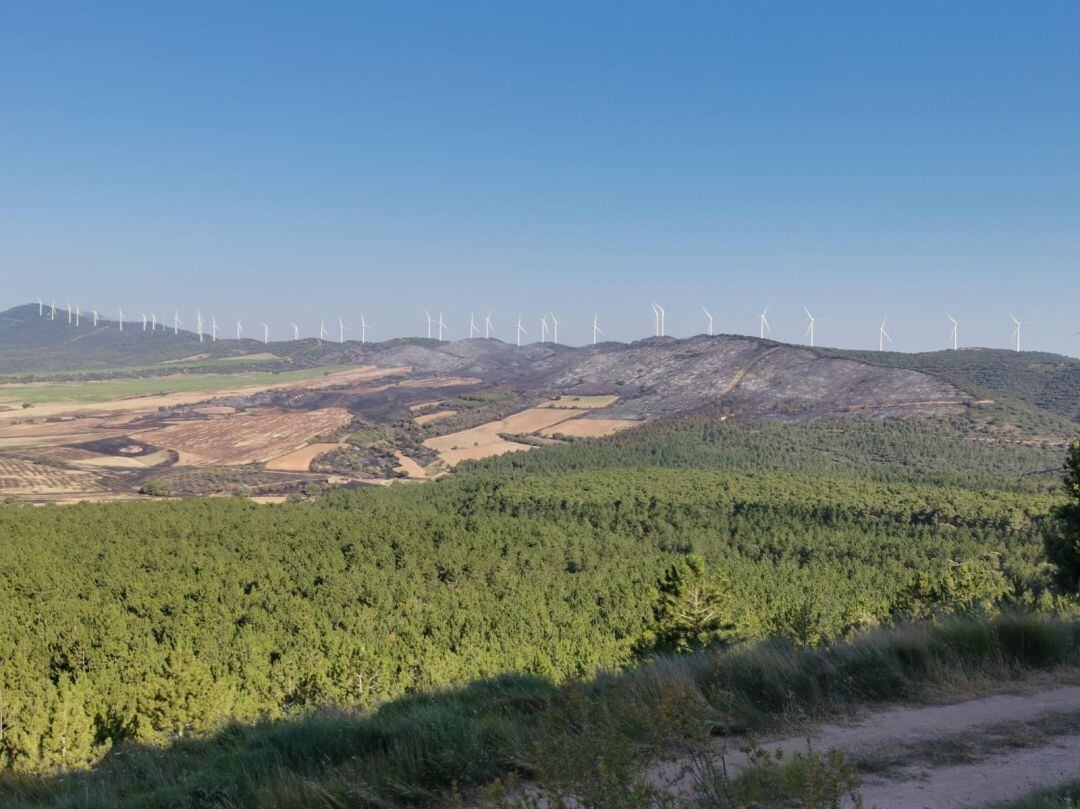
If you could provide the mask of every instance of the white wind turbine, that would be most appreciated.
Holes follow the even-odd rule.
[[[328,339],[329,334],[325,326],[325,318],[320,320],[319,334],[319,338],[320,342]]]
[[[545,343],[546,341],[548,330],[547,315],[544,315],[540,320],[540,326],[541,330],[540,337],[540,343]]]
[[[144,313],[140,313],[141,316],[142,330],[144,333],[147,329],[147,315]],[[96,310],[94,314],[95,326],[96,324]]]
[[[77,328],[80,324],[81,311],[80,306],[76,303],[75,316],[75,325]]]
[[[945,312],[946,316],[951,323],[950,337],[952,344],[952,350],[958,350],[958,321],[947,312]]]
[[[522,324],[522,318],[520,314],[519,314],[517,322],[516,331],[516,344],[519,348],[521,345],[521,339],[522,335],[527,336],[527,332],[524,328]]]
[[[201,314],[201,310],[197,309],[196,314],[196,324],[197,336],[200,343],[204,342],[203,341],[203,325],[204,327],[203,319]]]
[[[475,317],[473,313],[470,313],[468,324],[468,331],[469,339],[479,335],[479,329],[476,325],[475,321]]]
[[[67,313],[67,322],[69,325],[72,324],[73,312],[71,304],[68,302],[66,307]]]
[[[367,333],[369,326],[363,313],[361,313],[361,340],[362,344],[366,344],[366,339]]]
[[[443,334],[445,329],[447,328],[443,318],[443,313],[440,309],[438,320],[436,324],[438,331],[438,339],[441,343],[443,340]]]
[[[92,323],[95,328],[98,324],[98,313],[96,309],[92,311]]]
[[[598,341],[597,336],[606,336],[600,328],[598,324],[598,314],[594,312],[594,319],[592,327],[592,344],[596,345]]]
[[[216,338],[219,331],[219,328],[216,322],[216,316],[212,316],[211,323],[211,332],[212,342],[216,342]]]
[[[243,328],[241,320],[236,320],[236,327],[235,331],[236,337],[235,339],[239,340],[242,339],[243,333]]]
[[[50,307],[50,319],[55,321],[56,315],[56,305],[55,300],[53,300]]]
[[[767,320],[767,313],[772,304],[770,304],[758,315],[759,323],[759,338],[764,339],[767,331],[771,331],[771,328]]]
[[[490,311],[484,318],[485,335],[485,339],[490,339],[494,331],[494,327],[492,317],[494,313]]]
[[[290,325],[293,330],[293,341],[299,341],[299,326],[294,323],[290,323]]]
[[[707,319],[707,336],[713,336],[713,331],[714,321],[713,317],[709,311],[705,306],[702,306],[702,309]]]
[[[342,317],[339,316],[338,320],[339,330],[339,343],[344,343],[344,336],[345,332],[351,330],[344,325]]]
[[[174,309],[174,318],[173,322],[174,326],[174,336],[177,336],[179,328],[182,322],[179,316],[178,311]]]
[[[803,305],[804,311],[809,319],[809,324],[806,332],[809,336],[809,343],[810,347],[814,347],[815,343],[815,319],[806,306]]]
[[[432,338],[432,328],[436,321],[431,317],[429,310],[425,310],[425,314],[427,321],[427,338],[430,339]]]
[[[39,317],[43,316],[43,311],[44,307],[42,299],[37,298]]]
[[[264,344],[268,344],[270,336],[270,329],[267,323],[263,322],[260,324],[263,328],[263,340]]]
[[[118,307],[118,315],[119,329],[122,333],[124,324],[124,315],[122,307]]]
[[[553,333],[552,336],[552,342],[558,344],[558,322],[556,317],[553,312],[548,312],[552,322]]]
[[[655,336],[665,336],[666,332],[666,310],[662,306],[653,301],[652,306],[654,314],[655,328]]]
[[[879,352],[883,352],[885,349],[885,342],[893,343],[892,339],[888,334],[885,328],[886,324],[887,318],[883,318],[878,331],[879,341]]]
[[[1021,329],[1022,323],[1013,314],[1009,313],[1009,316],[1015,325],[1015,328],[1013,334],[1013,339],[1015,342],[1015,350],[1018,354],[1021,350]]]
[[[151,331],[156,331],[156,325],[157,321],[156,317],[156,313],[150,313],[151,321]]]

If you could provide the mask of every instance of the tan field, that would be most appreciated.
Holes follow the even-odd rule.
[[[423,425],[438,421],[456,415],[458,411],[454,410],[440,410],[413,417],[414,422],[419,425]]]
[[[139,438],[150,444],[176,450],[180,455],[179,465],[242,465],[247,463],[268,461],[299,449],[316,437],[349,424],[353,418],[345,409],[327,408],[322,410],[278,413],[270,415],[235,415],[211,420],[182,423],[140,434]]]
[[[137,456],[117,456],[92,453],[87,457],[66,459],[71,465],[88,468],[111,469],[145,469],[166,463],[172,457],[169,452],[164,450],[145,455]]]
[[[314,443],[273,459],[266,463],[266,469],[274,471],[308,471],[312,462],[318,457],[348,445],[340,443]]]
[[[533,408],[512,415],[503,420],[486,423],[475,428],[428,439],[423,444],[438,452],[444,463],[453,466],[465,460],[473,460],[518,451],[532,449],[530,445],[505,440],[499,434],[531,434],[584,414],[585,410]]]
[[[439,401],[431,401],[429,402],[425,402],[409,405],[409,410],[414,413],[419,411],[438,406],[443,403]]]
[[[194,409],[195,412],[201,415],[213,416],[218,415],[229,415],[237,412],[236,408],[229,406],[202,406]]]
[[[550,437],[558,434],[570,437],[601,437],[613,434],[622,430],[640,426],[643,422],[639,421],[619,419],[603,419],[577,418],[539,431],[541,436]]]
[[[94,476],[88,472],[60,469],[19,459],[0,458],[0,494],[37,495],[76,494],[90,494],[106,492],[105,488],[96,481]]]
[[[619,400],[617,395],[563,395],[554,400],[539,405],[540,408],[553,408],[558,409],[567,408],[593,410],[607,407]]]
[[[176,392],[119,399],[105,402],[61,403],[36,404],[30,407],[0,411],[0,421],[46,418],[66,415],[89,414],[109,415],[156,412],[160,409],[195,404],[217,398],[233,396],[249,396],[255,393],[271,390],[316,390],[329,387],[359,383],[408,373],[411,369],[407,366],[380,369],[373,366],[362,366],[311,379],[253,385],[227,389]]]
[[[427,479],[427,471],[413,459],[398,450],[395,454],[398,460],[399,464],[395,470],[407,474],[410,479]]]

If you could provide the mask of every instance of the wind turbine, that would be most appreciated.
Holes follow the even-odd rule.
[[[665,317],[666,319],[666,311],[662,306],[653,301],[652,306],[654,314],[655,330],[655,336],[665,336],[666,330]]]
[[[425,310],[425,313],[427,321],[427,338],[430,339],[432,338],[432,328],[435,323],[435,321],[431,318],[429,310]]]
[[[552,342],[558,344],[558,322],[556,317],[553,312],[548,312],[552,322],[553,332],[553,337]]]
[[[98,324],[98,313],[96,309],[92,311],[92,323],[95,328]]]
[[[42,299],[38,298],[37,299],[39,313],[39,317],[43,316],[43,304]]]
[[[946,317],[951,321],[952,325],[950,333],[950,338],[952,342],[953,351],[958,349],[958,321],[947,312],[946,313]]]
[[[178,331],[182,321],[179,316],[178,311],[174,309],[174,336],[178,336]]]
[[[445,328],[446,330],[446,325],[443,318],[443,313],[440,309],[437,323],[438,333],[438,339],[440,342],[443,341],[443,333]]]
[[[124,324],[124,318],[123,309],[120,307],[118,307],[118,315],[119,329],[122,333]]]
[[[263,340],[264,344],[268,344],[270,335],[270,329],[267,323],[263,322],[261,324],[263,328]]]
[[[242,321],[237,319],[236,324],[236,339],[238,340],[242,339],[243,332]]]
[[[809,319],[809,325],[806,333],[809,335],[809,343],[810,347],[814,347],[815,343],[815,319],[806,306],[803,306],[805,312]]]
[[[369,326],[366,322],[366,319],[363,313],[361,313],[361,340],[362,344],[366,344],[366,337]]]
[[[151,316],[151,330],[152,332],[156,330],[156,323],[157,321],[155,313],[151,313],[150,318]]]
[[[294,336],[293,338],[294,342],[299,340],[299,326],[294,323],[290,323],[291,328],[292,326]]]
[[[343,319],[339,316],[338,320],[339,326],[339,343],[344,343],[344,332],[350,330],[344,326]]]
[[[885,330],[886,320],[888,319],[884,317],[879,328],[879,352],[883,352],[885,343],[887,341],[892,344],[892,339]]]
[[[546,339],[548,330],[547,315],[544,315],[540,320],[541,328],[540,343],[546,342]]]
[[[196,321],[197,335],[200,343],[204,342],[203,341],[203,321],[201,311],[197,309],[196,316]]]
[[[713,324],[714,322],[713,317],[709,311],[706,307],[702,306],[702,309],[706,316],[707,320],[707,333],[709,336],[713,336]]]
[[[80,306],[76,303],[75,316],[75,325],[77,328],[80,324],[80,320],[81,312]]]
[[[520,314],[519,314],[517,322],[516,333],[516,343],[519,348],[521,345],[521,338],[523,334],[527,336],[527,332],[524,328],[522,324],[522,318]]]
[[[326,329],[325,324],[325,320],[321,319],[320,323],[319,332],[319,338],[320,342],[324,340],[328,339],[329,335]]]
[[[484,319],[485,333],[485,339],[489,339],[494,331],[493,321],[492,318],[493,312],[490,311]]]
[[[68,303],[66,309],[67,307],[67,322],[69,325],[72,323],[73,311],[70,303]]]
[[[598,314],[594,312],[594,319],[592,327],[592,344],[596,345],[598,336],[606,336],[598,325]]]
[[[1021,350],[1021,329],[1022,323],[1015,316],[1010,313],[1009,316],[1015,325],[1015,328],[1013,334],[1013,338],[1015,341],[1015,350],[1018,354]]]
[[[50,311],[50,319],[55,321],[56,315],[56,304],[54,299],[51,304]]]
[[[211,325],[211,332],[212,342],[216,342],[216,338],[219,328],[216,322],[216,316],[212,316]]]
[[[140,313],[141,317],[142,326],[142,330],[144,333],[147,329],[147,315],[144,313]],[[94,314],[95,326],[96,324],[96,310]]]
[[[473,338],[479,334],[479,330],[475,323],[475,318],[474,314],[470,313],[468,324],[468,330],[469,338]]]
[[[767,331],[772,331],[766,316],[771,304],[758,315],[759,323],[759,338],[764,339]]]

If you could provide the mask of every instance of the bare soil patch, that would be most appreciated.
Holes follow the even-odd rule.
[[[542,408],[553,408],[558,409],[565,408],[590,410],[591,409],[601,409],[612,405],[620,398],[616,395],[561,395],[557,399],[538,405]]]
[[[273,459],[266,463],[266,469],[278,471],[308,471],[312,462],[318,457],[327,453],[349,445],[340,443],[314,443]]]
[[[504,419],[487,423],[474,428],[424,440],[424,445],[436,451],[445,463],[452,466],[465,460],[473,460],[518,451],[532,449],[530,445],[509,441],[503,438],[501,434],[531,434],[584,414],[586,410],[540,408],[532,408],[512,415]]]
[[[414,422],[419,425],[424,425],[451,417],[458,414],[456,410],[440,410],[435,412],[426,413],[414,417]]]

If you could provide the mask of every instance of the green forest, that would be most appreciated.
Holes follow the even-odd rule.
[[[1051,614],[1073,604],[1053,591],[1054,571],[1043,553],[1047,535],[1058,530],[1053,511],[1065,501],[1059,471],[1065,450],[997,445],[963,438],[948,422],[830,423],[806,426],[723,424],[704,415],[612,438],[473,463],[437,484],[334,493],[312,501],[266,506],[235,498],[0,509],[0,765],[21,772],[65,771],[89,766],[126,740],[162,744],[218,727],[225,721],[302,715],[331,705],[366,710],[408,693],[427,692],[509,672],[563,681],[629,665],[658,652],[711,643],[731,645],[779,635],[806,647],[850,637],[876,625],[913,617],[1020,607]],[[704,587],[711,607],[708,620],[673,625],[674,607],[687,586]]]

